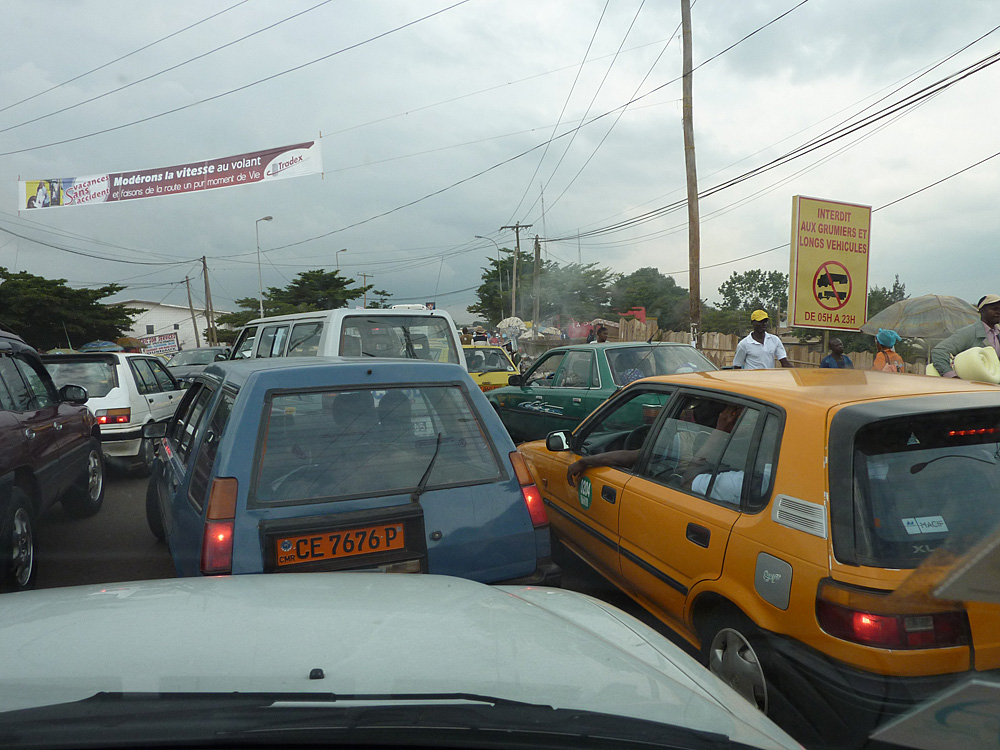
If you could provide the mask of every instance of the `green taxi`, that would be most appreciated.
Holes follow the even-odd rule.
[[[551,431],[572,429],[619,388],[638,379],[652,376],[718,370],[710,360],[690,345],[677,343],[649,343],[640,341],[615,343],[573,345],[554,348],[547,352],[523,375],[514,375],[509,378],[509,386],[490,391],[487,395],[513,439],[517,442],[544,438]]]

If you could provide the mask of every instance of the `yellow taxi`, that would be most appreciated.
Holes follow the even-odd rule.
[[[471,376],[483,392],[507,386],[509,377],[519,372],[506,349],[500,346],[481,344],[463,345],[463,350],[468,370]]]
[[[519,446],[547,504],[553,537],[663,621],[700,653],[705,664],[802,742],[847,746],[896,714],[972,676],[1000,678],[1000,605],[934,597],[947,563],[996,536],[1000,516],[1000,388],[980,383],[856,370],[778,369],[704,372],[640,380],[620,390],[575,429]]]

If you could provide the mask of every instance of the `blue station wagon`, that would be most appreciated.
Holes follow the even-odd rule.
[[[145,435],[157,440],[157,455],[147,492],[146,511],[151,532],[167,541],[178,575],[343,570],[426,572],[460,576],[488,583],[510,582],[558,585],[560,570],[550,559],[547,519],[535,482],[486,398],[461,366],[450,364],[377,359],[305,358],[238,361],[212,364],[197,376],[170,423],[147,426]]]

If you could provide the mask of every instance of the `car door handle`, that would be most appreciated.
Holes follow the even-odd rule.
[[[709,546],[711,531],[707,528],[693,523],[689,523],[686,529],[686,538],[690,541],[704,548],[708,548]]]
[[[578,397],[573,397],[572,399],[572,403],[577,404],[583,403],[582,402],[582,398]]]
[[[608,485],[604,485],[601,490],[601,495],[602,499],[614,505],[616,501],[616,492],[615,488]]]

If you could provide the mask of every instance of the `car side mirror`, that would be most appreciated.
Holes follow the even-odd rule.
[[[77,405],[81,405],[85,404],[89,397],[87,390],[82,386],[70,384],[66,384],[58,390],[60,401]]]
[[[149,439],[157,439],[165,437],[167,432],[167,423],[163,422],[152,422],[144,425],[142,431],[142,437]]]
[[[215,361],[224,361],[228,359],[228,353],[226,352],[220,352],[215,355]]]
[[[514,386],[518,386],[522,385],[522,375],[511,375],[508,379],[508,385]]]
[[[549,452],[560,452],[570,450],[569,435],[566,431],[555,431],[550,433],[546,437],[546,447]]]

